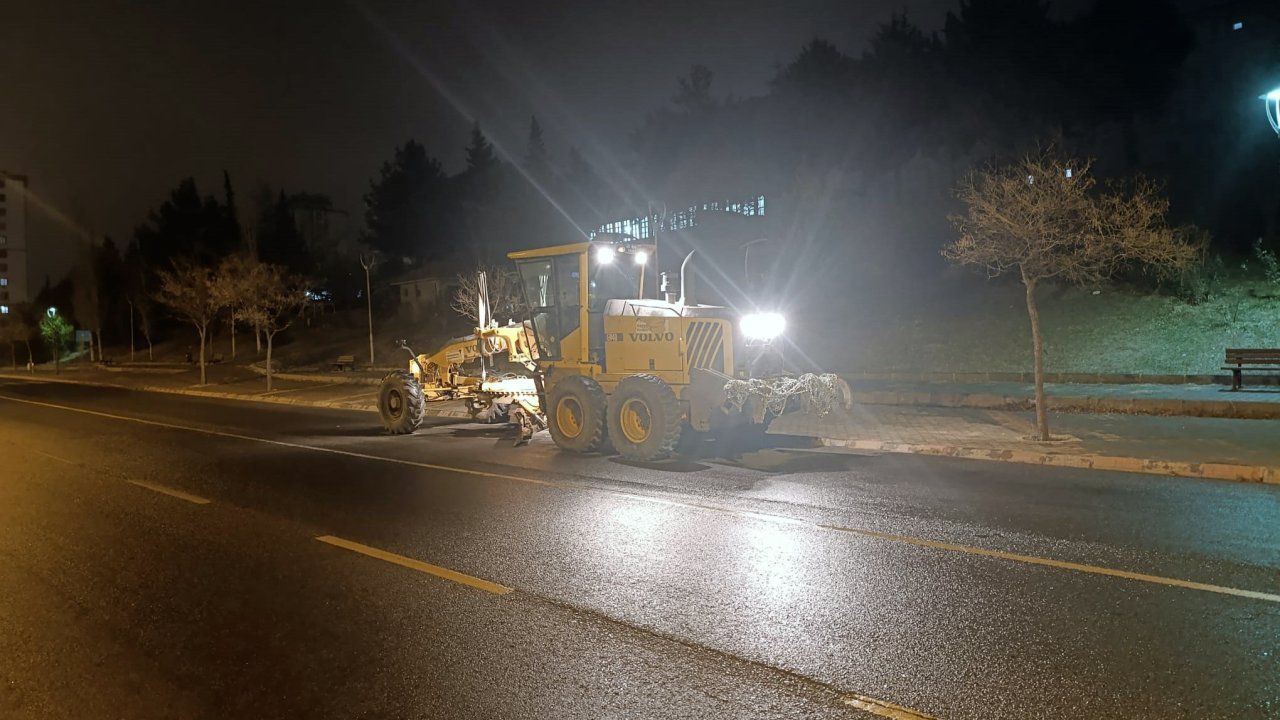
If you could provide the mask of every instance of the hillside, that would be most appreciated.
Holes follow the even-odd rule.
[[[1269,297],[1263,282],[1238,280],[1206,303],[1193,306],[1171,296],[1142,294],[1116,289],[1044,289],[1039,296],[1045,342],[1046,370],[1053,372],[1188,374],[1216,372],[1221,365],[1225,347],[1280,347],[1280,298]],[[947,372],[1026,371],[1033,367],[1029,327],[1022,285],[976,281],[968,284],[959,301],[938,294],[913,306],[885,303],[890,312],[864,311],[851,313],[851,320],[834,331],[810,332],[807,343],[816,360],[825,367],[842,370]]]

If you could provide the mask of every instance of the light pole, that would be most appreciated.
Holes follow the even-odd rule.
[[[366,293],[369,339],[369,359],[370,369],[374,366],[375,359],[374,348],[374,339],[372,317],[372,309],[370,269],[375,265],[375,258],[372,253],[366,262],[365,254],[361,253],[359,257],[360,263],[364,270],[366,277]]]

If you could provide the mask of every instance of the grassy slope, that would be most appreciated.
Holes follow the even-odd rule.
[[[1115,289],[1043,289],[1038,295],[1045,337],[1047,370],[1054,372],[1160,373],[1174,374],[1215,372],[1222,365],[1224,347],[1280,347],[1280,298],[1258,297],[1265,292],[1261,283],[1238,281],[1220,296],[1195,307],[1171,297],[1142,295]],[[860,313],[855,321],[831,333],[811,333],[815,356],[825,367],[836,369],[959,372],[1002,371],[1030,371],[1032,364],[1030,333],[1022,286],[977,282],[958,285],[910,306],[888,302],[889,314]]]

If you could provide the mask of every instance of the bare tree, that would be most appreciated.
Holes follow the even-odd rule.
[[[248,253],[239,253],[227,257],[220,264],[215,285],[215,290],[222,304],[228,311],[228,322],[231,339],[231,357],[233,361],[236,356],[236,321],[255,322],[249,310],[255,301],[253,296],[262,282],[262,277],[267,267]]]
[[[489,319],[500,322],[509,320],[522,321],[526,319],[528,313],[517,273],[512,270],[490,266],[481,266],[469,274],[461,274],[457,276],[458,287],[453,294],[451,306],[458,314],[478,325],[480,298],[479,274],[484,273],[488,291],[489,305],[487,312]]]
[[[153,332],[155,317],[155,307],[150,298],[143,293],[130,300],[131,307],[137,316],[139,331],[143,334],[148,346],[148,361],[154,360],[153,351]]]
[[[1108,187],[1107,192],[1097,192],[1090,172],[1093,161],[1067,157],[1052,148],[1025,157],[1017,162],[972,173],[959,184],[956,194],[966,207],[965,213],[950,218],[960,237],[942,251],[950,262],[983,268],[990,278],[1016,272],[1023,285],[1032,334],[1038,437],[1043,441],[1050,440],[1043,383],[1043,341],[1035,291],[1042,281],[1089,285],[1107,280],[1126,267],[1141,263],[1165,270],[1183,267],[1195,261],[1196,251],[1185,228],[1170,228],[1166,220],[1168,203],[1154,183],[1142,177]]]
[[[302,279],[290,274],[282,267],[273,265],[262,265],[252,275],[254,284],[250,299],[243,309],[243,316],[261,330],[266,340],[266,376],[267,392],[271,391],[273,386],[273,371],[272,362],[274,339],[277,333],[288,328],[300,315],[306,304],[306,286]]]
[[[160,286],[156,294],[156,300],[169,308],[175,316],[193,325],[198,332],[200,344],[199,354],[200,384],[207,384],[206,365],[207,330],[223,308],[222,298],[216,287],[216,278],[212,271],[189,259],[175,260],[172,270],[159,272]]]
[[[26,343],[28,351],[28,361],[30,361],[30,339],[34,330],[17,312],[0,316],[0,343],[10,344],[12,369],[16,371],[18,367],[17,358],[17,348],[20,343]]]

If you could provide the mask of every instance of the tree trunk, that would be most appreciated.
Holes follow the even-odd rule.
[[[16,360],[17,345],[16,341],[11,343],[11,360],[12,368],[15,372],[18,366]]]
[[[153,347],[150,335],[146,333],[145,338],[148,345],[148,361],[154,361],[153,352]]]
[[[236,357],[236,326],[234,314],[233,313],[229,320],[230,324],[230,330],[231,348],[230,357],[233,362]]]
[[[261,332],[259,324],[256,321],[254,324],[254,328],[256,351],[259,356],[262,352]]]
[[[1036,279],[1028,277],[1024,271],[1023,280],[1026,291],[1026,301],[1032,332],[1034,363],[1034,382],[1037,434],[1040,441],[1050,441],[1044,387],[1043,345],[1040,324],[1040,319],[1035,299]]]
[[[205,349],[206,343],[206,333],[207,327],[202,325],[198,327],[200,344],[199,351],[200,384],[203,385],[207,384],[206,375]]]
[[[271,392],[273,388],[272,365],[273,333],[265,333],[267,341],[266,358],[266,382],[267,392]]]
[[[28,338],[25,342],[28,353],[28,364],[27,362],[29,372],[34,372],[33,353],[30,341]]]
[[[129,300],[129,326],[130,348],[130,363],[134,362],[135,358],[135,342],[134,319],[134,308],[133,303]]]

